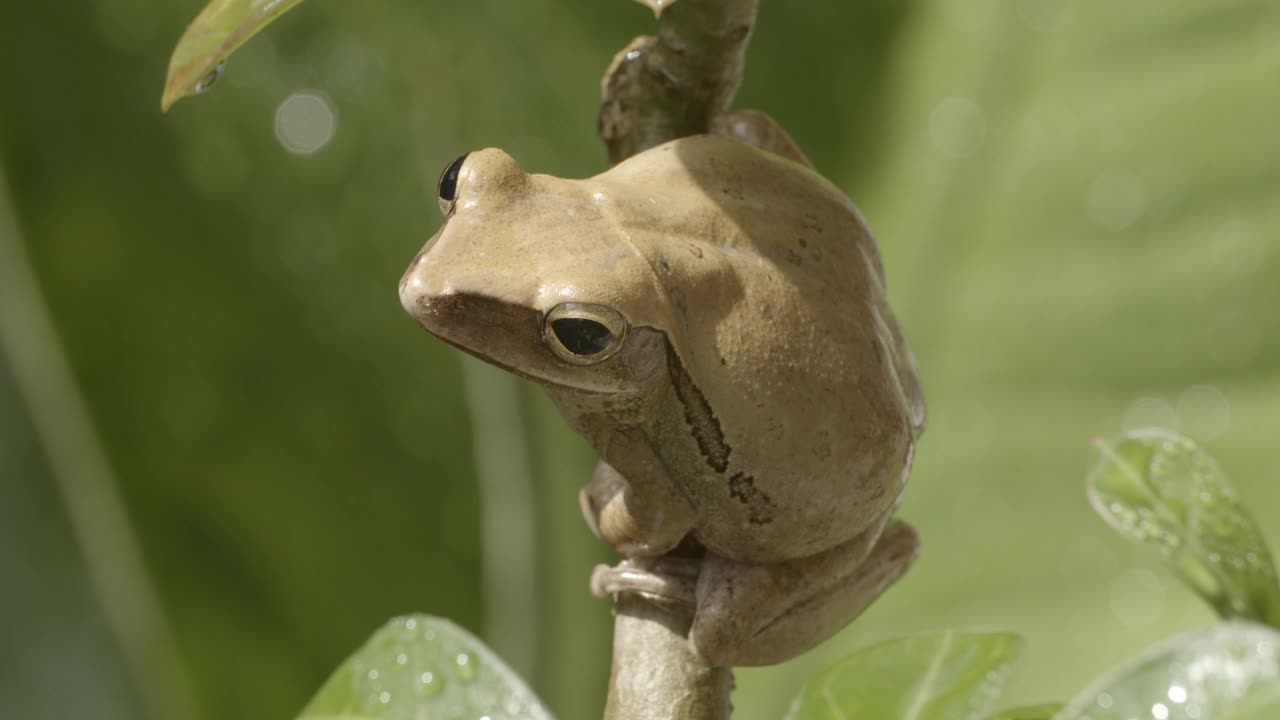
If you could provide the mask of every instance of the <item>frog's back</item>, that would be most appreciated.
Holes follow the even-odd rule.
[[[631,229],[677,311],[667,332],[677,369],[693,388],[675,394],[682,403],[696,402],[715,425],[709,448],[698,444],[706,461],[681,478],[701,512],[715,520],[700,525],[699,537],[711,548],[742,559],[769,561],[806,555],[851,538],[897,501],[906,480],[914,439],[923,424],[924,408],[911,355],[887,302],[879,251],[860,214],[840,191],[809,169],[727,138],[700,135],[667,144],[651,162],[633,172],[648,177],[628,178],[625,163],[613,172],[655,189],[656,214]],[[659,444],[679,444],[673,436]]]

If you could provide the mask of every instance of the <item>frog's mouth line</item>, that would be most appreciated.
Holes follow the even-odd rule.
[[[609,394],[602,391],[596,391],[584,389],[554,381],[528,373],[469,348],[444,336],[430,333],[435,337],[461,351],[486,363],[523,379],[531,381],[541,385],[563,390],[595,395],[604,395]]]
[[[516,367],[509,363],[476,349],[477,345],[484,346],[486,337],[499,336],[513,339],[512,347],[534,348],[544,356],[533,358],[532,365],[553,364],[570,372],[583,369],[558,360],[546,345],[541,331],[545,313],[486,295],[466,293],[454,293],[440,296],[418,296],[413,303],[414,307],[410,314],[432,335],[473,357],[519,377],[556,389],[591,395],[610,395],[608,391],[592,389],[566,383]],[[444,322],[432,322],[433,317]]]

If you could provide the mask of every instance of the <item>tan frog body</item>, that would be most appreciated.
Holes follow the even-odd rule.
[[[631,592],[695,608],[690,640],[694,650],[715,665],[768,665],[800,654],[846,625],[906,570],[917,550],[914,531],[891,518],[905,485],[925,411],[911,355],[886,300],[882,266],[874,240],[856,209],[840,191],[810,169],[785,134],[763,116],[746,114],[717,126],[771,151],[722,135],[691,136],[648,150],[591,179],[573,180],[527,174],[501,150],[487,149],[459,158],[441,180],[441,202],[448,219],[410,266],[399,287],[402,304],[428,331],[475,356],[544,385],[567,421],[599,451],[602,461],[580,498],[591,529],[629,559],[617,567],[599,569],[591,582],[596,593]],[[679,547],[701,557],[659,557]]]

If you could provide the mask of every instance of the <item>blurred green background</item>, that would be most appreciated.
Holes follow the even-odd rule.
[[[650,12],[627,0],[311,2],[291,13],[236,54],[215,91],[160,116],[157,108],[169,50],[201,3],[98,2],[0,2],[0,521],[0,716],[11,718],[290,718],[346,654],[392,615],[418,610],[449,617],[487,638],[564,720],[599,717],[608,667],[610,607],[585,591],[591,565],[611,559],[579,520],[575,495],[593,460],[536,389],[469,361],[420,330],[397,306],[397,277],[439,222],[433,188],[440,168],[465,149],[501,145],[531,171],[584,177],[605,166],[594,132],[600,74],[615,50],[654,25]],[[1234,477],[1274,546],[1280,535],[1280,384],[1280,247],[1280,4],[1267,0],[873,0],[845,3],[764,1],[738,105],[771,112],[863,210],[882,241],[892,296],[922,367],[932,417],[902,512],[924,535],[923,555],[909,576],[839,637],[786,666],[738,671],[739,718],[778,718],[805,676],[859,645],[915,631],[947,627],[1013,629],[1031,642],[1009,702],[1064,699],[1094,675],[1165,635],[1209,622],[1211,616],[1146,553],[1132,550],[1093,518],[1081,490],[1092,436],[1152,423],[1179,428],[1204,442]]]

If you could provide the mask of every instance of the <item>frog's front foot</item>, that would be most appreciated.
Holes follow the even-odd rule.
[[[580,507],[592,533],[609,544],[625,557],[660,556],[672,550],[686,537],[693,525],[693,515],[687,504],[669,492],[667,485],[654,485],[646,487],[646,492],[637,493],[631,484],[606,462],[600,461],[591,481],[579,494]]]

